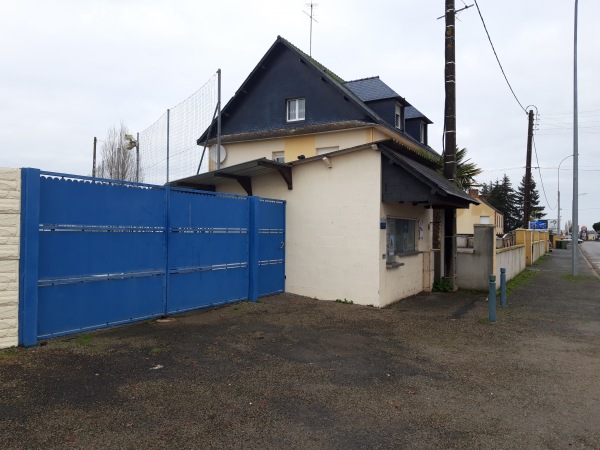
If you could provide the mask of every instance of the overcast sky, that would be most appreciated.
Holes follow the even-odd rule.
[[[1,0],[0,31],[0,167],[35,167],[43,170],[86,175],[91,175],[93,136],[102,139],[109,127],[124,121],[133,133],[146,129],[168,109],[194,93],[221,67],[225,104],[279,35],[309,52],[309,10],[305,1],[287,0],[156,1],[146,0],[53,0]],[[435,123],[430,127],[429,144],[441,153],[444,100],[444,19],[444,0],[394,1],[319,0],[313,30],[312,56],[346,81],[377,75]],[[523,107],[534,105],[539,112],[534,177],[549,219],[557,219],[558,164],[573,151],[573,33],[574,1],[542,0],[478,0],[482,14],[508,79]],[[511,93],[498,66],[475,6],[459,14],[457,24],[457,142],[484,172],[479,182],[496,181],[506,173],[516,188],[522,180],[526,160],[527,116]],[[579,224],[589,226],[600,220],[600,153],[598,146],[600,135],[600,39],[597,34],[600,18],[600,3],[596,0],[579,1]],[[573,158],[566,158],[560,169],[562,224],[572,216]],[[457,9],[465,4],[456,0]]]

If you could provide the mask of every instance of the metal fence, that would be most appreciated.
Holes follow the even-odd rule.
[[[139,133],[138,143],[139,147],[140,173],[144,182],[154,184],[164,184],[169,181],[196,174],[202,153],[202,147],[197,146],[196,141],[208,127],[213,119],[216,107],[219,102],[219,91],[218,87],[220,70],[204,84],[204,85],[185,100],[173,107],[168,109],[154,124]],[[208,171],[208,162],[206,157],[200,169],[200,173]]]
[[[44,172],[34,169],[22,169],[21,287],[20,296],[19,342],[23,345],[34,345],[41,339],[126,323],[169,314],[248,299],[255,300],[260,296],[284,291],[285,201],[240,196]]]

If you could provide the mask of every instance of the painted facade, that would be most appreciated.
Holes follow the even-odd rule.
[[[503,214],[488,203],[485,198],[480,196],[478,190],[472,189],[468,192],[473,198],[478,200],[480,204],[471,204],[468,209],[457,209],[457,234],[473,235],[474,231],[474,225],[479,224],[490,224],[495,226],[495,235],[500,236],[504,235],[504,218]]]
[[[382,307],[400,299],[431,288],[433,280],[432,225],[433,208],[466,207],[472,199],[447,181],[435,170],[439,155],[427,145],[427,125],[432,122],[377,77],[346,82],[279,36],[276,41],[223,109],[221,127],[221,142],[227,151],[218,171],[212,162],[208,173],[173,181],[172,185],[273,198],[286,200],[286,291],[322,299],[351,301],[361,304]],[[212,146],[217,142],[213,125],[198,140],[198,145]]]

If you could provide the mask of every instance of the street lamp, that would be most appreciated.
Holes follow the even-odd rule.
[[[578,7],[578,0],[575,0],[574,9],[574,80],[573,84],[574,110],[573,133],[573,201],[572,221],[573,231],[579,233],[578,220],[578,102],[577,79],[577,39]],[[577,252],[578,245],[572,245],[572,275],[574,276],[578,275]]]
[[[565,160],[573,156],[574,155],[568,155],[559,163],[557,176],[558,180],[558,190],[557,194],[558,202],[557,207],[558,211],[557,222],[558,229],[557,231],[560,236],[561,232],[561,227],[560,206],[560,167]]]

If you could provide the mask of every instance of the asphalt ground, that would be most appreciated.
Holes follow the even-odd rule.
[[[422,294],[381,309],[285,294],[215,309],[51,340],[37,347],[0,350],[0,449],[138,449],[142,448],[237,449],[431,449],[435,448],[502,449],[600,449],[600,281],[582,257],[578,262],[579,276],[571,276],[571,250],[556,250],[526,272],[521,281],[509,291],[508,308],[498,308],[496,324],[488,323],[487,293],[468,292]]]

